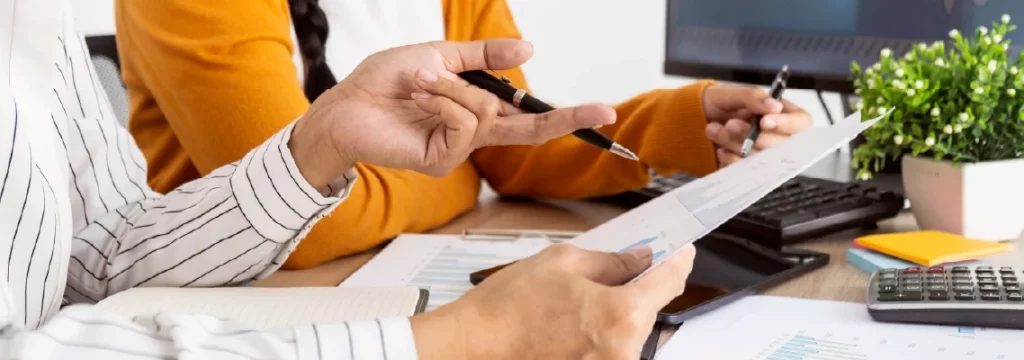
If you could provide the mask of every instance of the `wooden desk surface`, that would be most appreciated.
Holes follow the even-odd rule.
[[[539,202],[528,200],[506,200],[490,197],[482,200],[477,208],[434,232],[458,234],[465,229],[539,229],[581,231],[589,229],[620,214],[621,209],[608,205],[570,201]],[[831,254],[831,261],[827,266],[767,290],[763,294],[814,299],[865,302],[865,285],[869,275],[846,262],[845,253],[854,237],[870,233],[866,231],[849,231],[799,244],[800,248]],[[312,269],[296,271],[278,271],[254,286],[275,287],[336,286],[375,255],[377,250],[336,260]],[[894,218],[880,223],[878,229],[871,231],[881,233],[911,231],[918,229],[913,217],[908,211]],[[1024,262],[1024,252],[1019,247],[1010,253],[984,259],[994,266],[1018,266]],[[668,329],[662,333],[661,342],[665,342],[675,329]]]

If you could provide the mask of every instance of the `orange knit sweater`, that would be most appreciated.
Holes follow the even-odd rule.
[[[130,129],[148,159],[151,186],[158,191],[167,191],[233,161],[300,116],[309,106],[299,83],[292,57],[295,49],[290,37],[290,19],[286,0],[212,1],[120,0],[116,8],[117,38],[125,80],[130,96]],[[288,269],[307,268],[338,257],[367,250],[403,232],[422,232],[441,225],[474,207],[483,177],[499,194],[557,198],[582,198],[613,194],[644,186],[649,181],[648,168],[663,173],[684,171],[701,176],[717,169],[712,143],[706,137],[701,93],[709,81],[678,89],[651,91],[617,106],[618,123],[599,130],[638,154],[640,163],[624,160],[567,135],[538,147],[512,146],[480,149],[465,163],[444,178],[434,178],[409,171],[357,164],[359,178],[349,198],[328,217],[320,221],[283,266]],[[442,0],[447,40],[453,41],[521,37],[505,0]],[[523,73],[518,69],[501,72],[519,87],[527,87]]]

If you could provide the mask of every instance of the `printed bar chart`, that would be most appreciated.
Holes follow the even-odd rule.
[[[419,287],[430,291],[426,310],[431,310],[455,300],[473,287],[469,280],[470,273],[519,260],[518,257],[501,256],[495,252],[479,251],[483,249],[471,249],[449,246],[444,248],[439,254],[408,281],[408,285]]]
[[[860,353],[856,352],[857,344],[839,342],[824,340],[809,336],[797,335],[792,337],[772,353],[765,359],[772,360],[801,360],[805,359],[826,360],[856,360],[867,359],[868,355],[864,353]]]

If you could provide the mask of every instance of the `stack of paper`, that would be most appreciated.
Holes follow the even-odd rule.
[[[936,231],[916,231],[912,232],[874,235],[859,238],[855,240],[856,244],[865,248],[923,266],[930,266],[978,259],[985,256],[1003,253],[1012,249],[1012,245],[1007,243],[997,243],[985,241],[968,239],[962,236]]]

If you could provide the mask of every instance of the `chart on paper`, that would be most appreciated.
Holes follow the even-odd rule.
[[[1024,354],[1004,345],[983,341],[975,341],[963,339],[926,337],[901,337],[853,330],[852,332],[816,330],[807,329],[778,336],[767,346],[762,347],[749,357],[736,357],[752,360],[863,360],[900,359],[957,360],[965,359],[978,360],[1018,360],[1024,358]]]
[[[516,241],[504,240],[465,240],[457,236],[445,235],[402,235],[391,243],[372,260],[343,282],[340,286],[413,286],[428,290],[429,294],[426,310],[428,311],[457,299],[473,287],[469,279],[471,273],[512,262],[533,255],[549,245],[549,241],[539,238],[524,238]]]
[[[583,248],[600,251],[623,251],[639,245],[650,246],[656,255],[653,266],[658,264],[680,248],[704,236],[779,186],[808,168],[829,153],[846,143],[882,117],[861,122],[860,114],[856,113],[833,126],[810,128],[771,148],[760,151],[737,163],[723,168],[666,193],[639,206],[574,238],[571,243]]]

